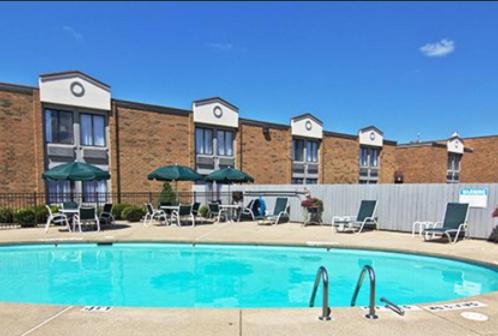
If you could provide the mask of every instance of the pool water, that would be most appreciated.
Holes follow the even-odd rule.
[[[346,249],[303,248],[214,245],[160,244],[122,244],[100,246],[89,244],[0,246],[0,301],[11,302],[59,304],[159,307],[307,307],[317,269],[322,264],[328,269],[330,281],[330,306],[348,306],[362,265],[370,265],[375,269],[377,280],[377,300],[383,296],[398,304],[424,303],[461,298],[498,290],[498,271],[490,268],[452,260],[405,254]],[[358,300],[358,305],[366,305],[368,301],[368,280],[366,279]]]

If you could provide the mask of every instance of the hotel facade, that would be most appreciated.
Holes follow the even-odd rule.
[[[381,130],[374,126],[361,127],[351,135],[327,130],[319,118],[309,113],[293,116],[288,125],[255,120],[239,117],[239,107],[218,97],[192,101],[192,109],[182,109],[121,100],[112,98],[110,86],[79,71],[64,72],[39,75],[39,87],[0,83],[0,182],[3,193],[52,192],[73,190],[88,193],[97,191],[118,193],[129,192],[158,191],[162,187],[160,183],[148,181],[146,175],[157,167],[176,163],[192,167],[203,176],[222,167],[236,167],[253,176],[256,184],[344,184],[367,183],[498,183],[498,135],[462,138],[456,132],[447,139],[403,144],[386,138]],[[76,160],[87,162],[111,172],[111,180],[106,182],[46,182],[41,179],[42,172],[60,164]],[[181,184],[182,190],[190,190],[190,184]]]

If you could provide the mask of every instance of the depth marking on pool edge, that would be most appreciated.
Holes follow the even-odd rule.
[[[424,310],[425,309],[432,312],[437,312],[452,311],[465,309],[474,308],[487,307],[487,305],[481,302],[477,301],[466,301],[462,302],[447,304],[432,305],[424,306]]]
[[[32,328],[20,335],[21,336],[25,336],[35,331],[46,324],[60,316],[72,308],[73,308],[73,306],[69,306],[42,322]]]
[[[83,312],[98,312],[103,313],[108,312],[113,309],[112,308],[111,306],[85,306],[80,310]]]

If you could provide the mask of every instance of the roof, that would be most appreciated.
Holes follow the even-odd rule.
[[[270,122],[256,120],[244,118],[239,118],[239,122],[245,124],[256,126],[274,128],[285,129],[289,129],[290,127],[291,126],[283,124]]]
[[[78,75],[105,87],[105,88],[110,89],[110,85],[98,80],[95,78],[78,70],[70,70],[68,71],[57,72],[51,73],[47,73],[39,75],[39,77],[43,79],[47,79],[52,77],[56,77],[72,75]]]
[[[5,91],[15,92],[19,93],[32,94],[34,90],[38,89],[35,87],[13,84],[0,82],[0,90]]]
[[[181,115],[188,115],[193,112],[190,110],[175,108],[157,105],[127,101],[123,100],[116,99],[112,99],[118,106],[126,108],[142,110],[156,112],[161,113]]]
[[[196,100],[194,100],[193,103],[196,104],[202,105],[207,104],[213,102],[217,102],[221,103],[230,107],[238,112],[239,110],[240,109],[236,106],[227,101],[220,97],[209,97],[211,98],[207,98]]]
[[[359,131],[361,132],[365,132],[370,130],[374,130],[379,133],[379,134],[384,135],[384,134],[380,129],[373,125],[370,125],[360,129]]]
[[[319,119],[310,113],[305,113],[295,116],[292,118],[290,119],[295,121],[297,120],[301,120],[306,118],[310,118],[314,120],[316,122],[322,126],[323,126],[323,122]]]

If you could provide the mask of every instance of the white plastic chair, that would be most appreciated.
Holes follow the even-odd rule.
[[[65,223],[68,230],[68,231],[72,231],[71,230],[68,219],[66,215],[62,213],[59,213],[53,214],[50,207],[47,205],[44,206],[46,207],[48,214],[47,221],[45,227],[45,233],[47,233],[51,223],[53,222],[55,224]]]

